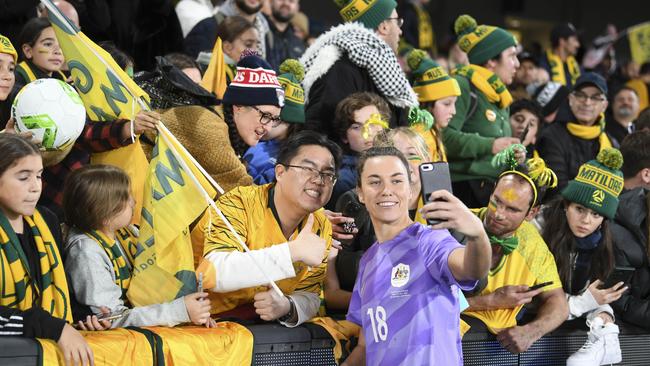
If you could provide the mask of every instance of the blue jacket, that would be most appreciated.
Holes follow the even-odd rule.
[[[255,184],[260,185],[275,182],[275,175],[274,168],[276,164],[278,154],[280,147],[280,141],[274,140],[269,140],[267,141],[262,141],[247,150],[243,157],[243,158],[247,163],[247,167],[248,174],[252,177]]]

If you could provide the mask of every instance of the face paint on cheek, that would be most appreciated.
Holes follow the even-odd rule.
[[[43,54],[49,54],[50,52],[49,50],[39,49],[35,50],[38,52],[36,53]]]
[[[493,200],[490,200],[488,205],[488,209],[491,213],[495,213],[497,209],[496,204]]]
[[[512,188],[509,188],[504,192],[503,197],[508,203],[512,203],[519,199],[519,196],[516,191]]]

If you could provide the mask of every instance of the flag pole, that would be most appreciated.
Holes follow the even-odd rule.
[[[250,249],[232,226],[230,222],[216,205],[210,196],[198,181],[187,165],[184,159],[178,159],[181,165],[199,191],[206,200],[209,206],[214,209],[246,252],[251,252]],[[283,293],[277,285],[267,274],[255,258],[251,256],[252,261],[269,284],[276,292],[279,296],[284,297]],[[179,157],[178,153],[173,145],[169,140],[165,132],[167,130],[161,122],[159,125],[164,127],[159,130],[159,136],[167,143],[168,147],[177,158]]]

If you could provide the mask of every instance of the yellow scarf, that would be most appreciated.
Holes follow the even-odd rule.
[[[413,4],[415,10],[418,18],[418,43],[417,48],[424,49],[430,51],[435,52],[435,40],[432,26],[431,19],[428,13],[424,8],[419,5]]]
[[[133,250],[137,244],[137,238],[133,232],[128,228],[116,230],[115,235],[117,242],[107,237],[103,232],[96,230],[86,233],[86,235],[95,240],[99,246],[103,249],[111,261],[116,280],[114,281],[122,290],[122,299],[126,299],[126,291],[128,290],[131,278],[131,268],[133,261]],[[117,247],[121,244],[122,250]],[[126,254],[126,257],[122,252],[123,249]]]
[[[30,65],[26,61],[22,61],[17,65],[16,70],[17,73],[20,73],[27,77],[28,83],[37,80],[38,78],[35,73],[32,69]],[[66,79],[65,75],[61,71],[57,71],[53,73],[52,78],[56,78],[65,81]]]
[[[24,311],[36,306],[40,306],[51,315],[72,323],[68,286],[60,254],[49,228],[39,212],[35,211],[33,216],[23,216],[27,225],[25,229],[31,231],[39,258],[41,272],[37,274],[33,273],[34,269],[29,268],[28,261],[17,236],[6,217],[0,213],[0,265],[2,272],[0,272],[0,283],[2,283],[2,296],[0,296],[0,305],[19,309]],[[39,289],[34,276],[40,276],[40,282],[43,288]]]
[[[552,81],[557,82],[563,85],[568,86],[564,68],[564,64],[559,56],[555,54],[550,50],[546,50],[546,54],[551,70],[551,77]],[[573,56],[568,56],[566,61],[568,68],[569,74],[571,81],[570,85],[574,85],[576,81],[580,75],[580,67],[579,65]]]
[[[600,122],[591,126],[586,126],[576,123],[571,122],[567,123],[567,129],[571,135],[572,135],[585,140],[592,140],[598,138],[600,147],[599,146],[599,151],[612,147],[612,143],[607,135],[604,130],[604,117],[605,116],[601,115]]]
[[[494,104],[498,103],[500,109],[507,108],[513,102],[513,98],[506,86],[499,78],[496,74],[487,69],[477,65],[471,64],[455,70],[453,73],[468,78],[477,89],[486,96],[489,102]]]

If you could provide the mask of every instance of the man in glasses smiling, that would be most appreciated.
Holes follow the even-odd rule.
[[[205,288],[220,294],[211,294],[212,313],[224,317],[230,316],[244,319],[259,318],[268,321],[276,320],[287,326],[295,326],[309,320],[317,314],[320,306],[319,296],[324,279],[329,250],[331,246],[332,226],[321,209],[330,198],[336,180],[342,152],[336,144],[320,134],[310,131],[303,131],[290,136],[279,152],[275,169],[276,182],[266,185],[235,188],[218,199],[217,205],[251,251],[247,253],[215,212],[206,214],[193,232],[193,241],[197,238],[194,234],[197,230],[206,234],[202,244],[204,257],[196,271],[204,273]],[[272,289],[268,288],[268,277],[275,282],[286,296],[280,296]],[[258,263],[267,276],[259,270]]]
[[[559,182],[553,193],[559,192],[567,185],[569,180],[575,178],[580,166],[590,160],[595,159],[599,151],[612,146],[612,142],[605,130],[605,122],[604,113],[608,105],[607,96],[607,83],[600,75],[589,72],[579,77],[569,97],[569,103],[572,120],[564,122],[560,121],[551,125],[542,132],[538,144],[538,152],[556,174]]]

